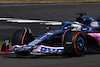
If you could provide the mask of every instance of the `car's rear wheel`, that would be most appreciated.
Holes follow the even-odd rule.
[[[14,34],[12,38],[12,46],[17,45],[22,45],[26,44],[26,45],[32,41],[33,39],[33,34],[30,29],[31,28],[24,27],[24,29],[18,29]],[[28,55],[30,53],[26,51],[21,51],[23,52],[15,52],[16,54],[21,55]]]
[[[68,31],[70,32],[66,32],[64,36],[64,42],[63,40],[64,50],[64,55],[71,56],[82,56],[83,52],[84,53],[86,46],[86,41],[85,36],[82,32],[78,32]]]

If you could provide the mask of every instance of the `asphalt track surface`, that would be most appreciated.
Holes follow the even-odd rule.
[[[72,20],[70,21],[76,20],[74,19],[78,16],[74,13],[82,12],[86,12],[88,16],[95,18],[99,15],[100,15],[100,3],[66,3],[62,4],[62,3],[60,4],[0,4],[0,17],[9,17],[20,18],[31,19],[48,20],[65,21]],[[100,65],[100,54],[85,54],[81,57],[67,57],[65,58],[61,56],[32,56],[24,57],[26,56],[21,57],[17,56],[14,54],[7,54],[5,55],[1,55],[0,58],[0,66],[3,67],[34,67],[99,67]],[[45,27],[44,25],[36,24],[38,23],[32,24],[23,24],[11,23],[7,23],[4,21],[0,21],[0,41],[2,41],[6,38],[11,38],[14,32],[18,29],[20,29],[26,26],[30,27],[35,35],[40,35],[47,31],[46,29],[45,31]]]

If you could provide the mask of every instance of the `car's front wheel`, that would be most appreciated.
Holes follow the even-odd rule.
[[[24,29],[18,29],[14,34],[12,38],[12,46],[17,45],[22,45],[26,44],[26,45],[32,41],[33,39],[33,34],[30,29],[31,28],[24,27]],[[15,52],[16,54],[21,55],[28,55],[30,53],[26,51],[27,52],[24,51],[22,52]]]

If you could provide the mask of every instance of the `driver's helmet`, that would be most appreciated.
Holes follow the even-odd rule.
[[[81,31],[82,26],[78,24],[72,24],[71,27],[72,27],[72,31]]]

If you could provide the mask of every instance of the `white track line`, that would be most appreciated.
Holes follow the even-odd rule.
[[[14,23],[12,22],[16,23],[14,22],[19,23],[39,23],[47,25],[62,25],[62,22],[53,21],[49,21],[37,20],[29,20],[23,19],[11,18],[0,18],[1,21],[6,21],[12,23],[10,22]]]

